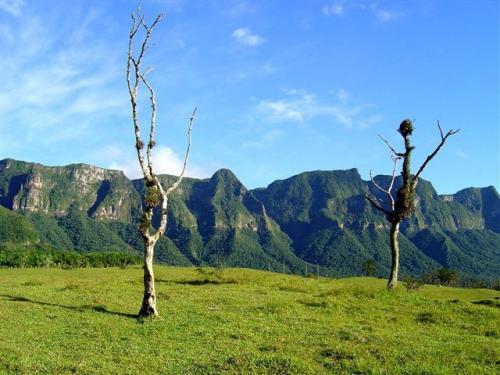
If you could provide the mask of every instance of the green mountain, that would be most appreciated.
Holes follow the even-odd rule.
[[[371,258],[381,265],[381,272],[385,273],[389,263],[388,225],[383,216],[368,203],[364,197],[367,192],[377,197],[382,204],[388,204],[387,197],[370,182],[362,180],[356,169],[342,171],[324,171],[306,172],[281,181],[275,181],[264,189],[255,189],[254,194],[265,206],[269,214],[291,238],[294,251],[303,259],[335,269],[338,274],[344,275],[360,272],[363,260]],[[495,188],[466,189],[454,195],[439,196],[429,181],[420,180],[417,189],[415,213],[401,225],[401,264],[403,273],[414,275],[425,269],[440,267],[451,268],[471,277],[497,278],[500,264],[500,198]],[[390,176],[375,176],[375,182],[384,187],[389,186]],[[394,192],[400,187],[401,180],[396,178]]]
[[[365,201],[364,194],[369,192],[384,202],[385,197],[369,182],[363,180],[357,170],[307,172],[272,183],[266,188],[247,190],[230,170],[221,169],[208,179],[186,178],[169,200],[169,220],[166,234],[156,246],[156,261],[179,265],[218,265],[267,269],[297,273],[315,272],[318,267],[321,274],[338,276],[360,274],[364,260],[373,259],[378,263],[379,275],[386,275],[389,265],[388,227],[384,218]],[[123,173],[83,164],[55,167],[7,159],[0,161],[0,216],[0,244],[9,242],[29,244],[38,241],[57,248],[84,251],[116,250],[130,252],[142,252],[142,241],[136,226],[140,217],[144,187],[143,180],[128,180]],[[495,187],[465,189],[454,195],[439,196],[429,181],[421,180],[418,185],[415,214],[401,226],[401,265],[403,275],[416,275],[438,267],[453,268],[467,276],[477,278],[496,278],[500,262],[500,199]],[[170,185],[176,178],[167,175],[159,177],[164,185]],[[389,176],[376,176],[376,181],[382,185],[389,183]]]

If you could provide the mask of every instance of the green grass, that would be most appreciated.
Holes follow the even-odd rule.
[[[371,278],[317,279],[240,269],[226,269],[221,272],[206,270],[202,273],[192,268],[157,267],[156,272],[160,315],[159,319],[139,321],[135,318],[142,296],[141,269],[0,269],[0,373],[26,373],[137,374],[141,373],[192,374],[230,373],[283,374],[361,373],[372,374],[492,374],[499,370],[499,293],[494,291],[426,286],[417,291],[408,292],[402,288],[394,292],[385,291],[385,280]]]

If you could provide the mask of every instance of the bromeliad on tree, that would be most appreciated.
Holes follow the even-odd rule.
[[[144,242],[144,295],[139,317],[158,316],[153,268],[154,245],[165,232],[167,223],[168,196],[180,185],[185,172],[191,145],[191,135],[196,109],[194,109],[189,120],[188,131],[188,143],[182,170],[178,178],[173,185],[164,189],[153,169],[152,149],[155,145],[156,115],[156,98],[154,89],[147,79],[147,74],[151,71],[150,67],[143,71],[141,67],[146,50],[153,30],[163,17],[159,14],[151,25],[146,24],[144,17],[139,6],[136,14],[132,13],[132,26],[129,36],[127,67],[127,81],[131,104],[136,144],[137,156],[144,179],[146,190],[144,199],[145,205],[139,228]],[[140,85],[145,85],[148,92],[151,106],[151,114],[149,130],[149,138],[144,156],[145,144],[142,140],[138,112],[138,94]],[[135,39],[142,30],[144,36],[137,55],[135,56],[133,50]],[[154,210],[160,207],[160,223],[158,228],[152,228],[152,222]]]
[[[415,147],[411,145],[410,138],[414,130],[413,123],[410,119],[404,119],[397,130],[404,139],[405,152],[398,152],[390,145],[388,141],[381,137],[392,152],[393,168],[392,177],[388,188],[384,189],[375,181],[370,170],[370,178],[375,187],[387,195],[390,202],[390,209],[385,208],[373,197],[366,193],[366,199],[378,210],[384,213],[386,218],[390,224],[391,266],[391,270],[387,287],[392,290],[397,287],[399,264],[399,245],[398,238],[400,222],[411,215],[414,207],[414,196],[419,177],[429,162],[439,151],[446,141],[448,137],[457,133],[460,130],[449,130],[445,135],[438,121],[437,125],[440,133],[441,141],[432,153],[428,156],[415,175],[411,174],[410,164],[411,158],[411,154]],[[397,163],[403,158],[402,179],[402,184],[396,194],[395,199],[392,192],[396,175]]]

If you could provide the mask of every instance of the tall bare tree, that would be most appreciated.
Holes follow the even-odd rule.
[[[392,289],[396,288],[398,280],[399,260],[399,244],[398,240],[399,228],[401,221],[410,216],[414,208],[414,195],[418,180],[421,174],[429,162],[437,154],[448,138],[452,135],[456,134],[459,130],[450,130],[445,134],[442,130],[438,120],[437,125],[440,133],[441,141],[432,153],[429,154],[414,176],[411,173],[410,166],[411,154],[415,147],[411,145],[410,138],[414,129],[412,121],[408,119],[404,119],[397,130],[404,140],[405,152],[398,152],[384,138],[380,137],[387,145],[392,153],[391,157],[393,161],[393,171],[389,186],[386,190],[378,184],[374,179],[370,170],[370,178],[375,187],[388,196],[390,203],[390,209],[387,209],[375,198],[366,193],[366,199],[378,210],[384,213],[386,218],[390,224],[391,266],[391,270],[388,282],[387,288]],[[402,178],[402,185],[397,192],[396,197],[393,196],[392,190],[395,182],[397,165],[400,159],[403,159]]]
[[[182,170],[176,181],[168,188],[163,187],[153,169],[152,151],[155,146],[156,114],[156,97],[154,89],[148,80],[147,75],[152,70],[149,66],[143,71],[142,66],[145,53],[148,49],[150,38],[154,29],[164,16],[159,14],[152,24],[148,25],[139,7],[136,14],[132,13],[132,27],[129,34],[128,54],[126,75],[132,110],[132,115],[135,134],[137,156],[144,179],[146,190],[144,198],[145,205],[139,229],[144,242],[144,295],[139,317],[154,317],[158,315],[156,300],[153,266],[154,247],[159,238],[165,233],[167,222],[168,195],[176,190],[182,181],[186,168],[191,146],[191,135],[196,109],[194,109],[189,120],[188,131],[188,142]],[[144,152],[144,143],[141,137],[141,128],[138,113],[138,101],[139,89],[142,85],[148,91],[151,108],[151,114],[149,126],[149,139]],[[160,222],[158,228],[151,227],[155,208],[159,208]],[[138,52],[134,53],[135,39],[141,35],[143,40],[139,43]]]

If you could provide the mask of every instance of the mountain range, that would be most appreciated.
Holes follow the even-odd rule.
[[[344,276],[361,274],[363,262],[370,259],[376,262],[379,276],[387,275],[390,263],[388,226],[384,217],[370,206],[364,197],[368,191],[383,203],[385,198],[370,182],[363,180],[356,169],[305,172],[287,179],[275,181],[265,188],[248,190],[229,169],[221,169],[208,179],[185,178],[178,190],[170,196],[167,233],[157,244],[155,254],[157,261],[175,265],[213,265],[254,268],[303,274],[320,272],[324,276]],[[142,212],[143,180],[129,180],[121,171],[105,169],[85,164],[52,167],[10,159],[0,160],[0,245],[32,246],[42,244],[58,249],[70,249],[80,251],[121,251],[137,253],[142,251],[142,241],[137,226]],[[402,276],[416,276],[437,268],[455,269],[466,278],[497,279],[500,266],[500,197],[495,187],[468,188],[451,195],[438,195],[430,182],[420,179],[417,189],[415,213],[402,223],[400,240]],[[379,175],[374,178],[381,185],[387,186],[390,176]],[[171,184],[175,177],[163,175],[159,177],[164,185]],[[396,179],[395,190],[401,182]]]

